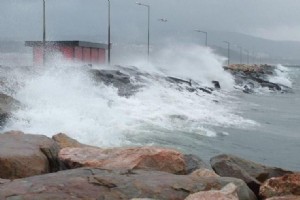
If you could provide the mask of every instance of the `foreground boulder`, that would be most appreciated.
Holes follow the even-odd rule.
[[[58,153],[59,149],[56,143],[51,139],[45,136],[39,135],[35,135],[25,134],[21,132],[12,131],[0,134],[0,178],[7,179],[13,179],[26,177],[30,176],[43,174],[60,170],[60,165],[58,159]]]
[[[225,154],[211,158],[211,165],[213,169],[217,174],[221,176],[232,177],[238,178],[243,180],[246,182],[250,189],[252,189],[257,196],[259,195],[259,189],[261,184],[266,180],[273,177],[277,177],[293,173],[290,171],[284,170],[279,168],[269,167],[250,161],[231,155],[223,155]]]
[[[227,184],[222,190],[216,190],[204,191],[192,194],[188,196],[185,200],[202,200],[200,199],[207,200],[239,200],[237,192],[237,187],[232,183]]]
[[[186,166],[186,172],[187,174],[191,173],[196,170],[199,169],[210,169],[211,172],[211,169],[209,165],[208,165],[201,159],[195,155],[191,154],[186,154],[184,155],[184,159]]]
[[[27,200],[38,199],[54,199],[58,200],[67,199],[73,199],[77,200],[84,199],[99,200],[103,199],[116,200],[126,200],[134,198],[142,198],[176,200],[183,200],[189,195],[200,191],[219,190],[228,184],[233,183],[237,188],[237,193],[240,200],[255,200],[256,197],[243,181],[233,178],[227,178],[217,177],[205,178],[193,175],[176,175],[164,172],[136,170],[132,171],[120,170],[104,170],[93,168],[82,168],[70,170],[62,171],[55,173],[37,176],[16,180],[0,185],[0,199],[6,199],[6,198]]]
[[[298,196],[298,199],[300,199],[300,173],[296,174],[289,174],[281,177],[273,178],[272,178],[268,180],[261,186],[260,191],[260,196],[263,198],[267,198],[279,196],[296,195]]]
[[[59,133],[57,134],[52,136],[52,138],[58,145],[60,149],[66,148],[69,147],[91,147],[91,146],[84,144],[81,143],[74,139],[63,133]]]
[[[103,169],[126,169],[130,170],[135,169],[143,169],[163,171],[176,174],[186,174],[186,167],[184,158],[183,154],[175,150],[168,149],[155,147],[141,147],[121,148],[103,149],[86,147],[84,148],[65,148],[60,151],[59,156],[60,160],[64,163],[66,167],[71,169],[81,167],[95,167]]]

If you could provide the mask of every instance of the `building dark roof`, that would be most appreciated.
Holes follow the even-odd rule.
[[[57,46],[61,45],[70,46],[76,46],[85,47],[94,48],[107,49],[108,47],[108,45],[107,44],[99,43],[95,43],[83,41],[46,41],[46,46]],[[43,42],[41,41],[26,41],[25,44],[25,46],[33,47],[38,46],[43,46]]]

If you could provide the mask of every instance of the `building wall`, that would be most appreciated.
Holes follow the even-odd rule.
[[[84,47],[83,50],[83,62],[90,63],[91,61],[91,52],[90,48]]]
[[[59,50],[63,55],[63,57],[67,60],[74,60],[74,47],[72,46],[61,46],[60,45]]]
[[[98,63],[99,57],[99,50],[95,48],[91,48],[91,59],[92,63]]]
[[[105,49],[99,49],[99,52],[98,63],[102,63],[101,64],[105,63],[106,54],[104,53],[106,53]]]
[[[34,47],[33,50],[33,61],[34,65],[42,65],[43,63],[43,47]]]
[[[80,61],[84,60],[83,59],[83,48],[81,47],[75,47],[75,54],[74,52],[75,56],[75,60]]]
[[[49,54],[54,52],[57,51],[61,53],[65,59],[75,61],[82,61],[83,63],[90,64],[90,63],[95,64],[101,64],[105,63],[105,49],[100,49],[87,47],[73,46],[54,46],[48,48],[50,53]],[[34,65],[42,65],[43,63],[43,47],[36,46],[38,47],[33,47]]]

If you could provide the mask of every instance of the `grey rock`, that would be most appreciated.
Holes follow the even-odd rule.
[[[189,174],[198,169],[211,169],[209,165],[208,165],[202,160],[198,157],[192,154],[186,154],[185,156],[184,154],[184,158],[186,165],[186,173]]]
[[[101,199],[126,200],[134,198],[166,199],[175,200],[181,200],[185,198],[189,195],[201,191],[206,191],[214,189],[219,190],[229,183],[233,183],[237,188],[237,193],[240,200],[256,200],[256,197],[243,181],[233,178],[212,177],[206,178],[190,175],[176,175],[164,172],[135,170],[130,173],[125,173],[121,171],[111,170],[104,170],[92,168],[81,168],[77,169],[61,171],[56,173],[42,175],[16,180],[0,185],[0,199],[5,199],[9,197],[19,198],[23,200],[42,199],[55,199],[59,200],[66,199],[95,199],[99,200]]]
[[[259,197],[259,189],[262,183],[268,179],[273,177],[277,177],[282,176],[286,174],[290,174],[293,172],[278,168],[265,166],[257,163],[240,158],[236,156],[223,154],[215,157],[211,158],[210,162],[213,169],[217,174],[223,177],[232,177],[241,179],[246,182],[250,189]]]

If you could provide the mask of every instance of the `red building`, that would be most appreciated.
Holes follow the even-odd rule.
[[[45,59],[48,59],[55,54],[59,53],[67,60],[74,61],[78,61],[89,64],[100,64],[105,63],[105,52],[107,48],[107,44],[93,43],[89,42],[77,41],[47,41],[45,47]],[[34,65],[43,65],[43,42],[39,41],[25,41],[25,46],[33,47],[33,59]]]

